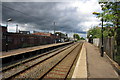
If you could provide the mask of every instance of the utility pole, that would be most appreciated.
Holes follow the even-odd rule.
[[[101,57],[105,56],[104,55],[104,51],[103,40],[103,13],[102,16],[102,21],[101,19],[102,23],[102,27],[101,30],[102,36],[102,40],[101,43],[102,41],[101,50]],[[99,15],[101,14],[97,12],[93,12],[94,13],[92,14]]]
[[[8,20],[6,26],[7,28],[7,30],[5,36],[6,34],[5,38],[6,40],[5,39],[6,43],[5,46],[6,44],[6,52],[8,52]]]
[[[103,42],[103,14],[102,16],[102,30],[101,28],[102,36],[102,41],[101,52],[101,57],[105,56],[104,55],[104,51]]]
[[[54,23],[54,43],[56,43],[56,39],[55,30],[55,21]]]
[[[18,33],[18,24],[16,24],[16,33]]]
[[[8,31],[6,33],[6,52],[8,52]],[[11,18],[7,19],[6,23],[7,22],[6,26],[8,30],[8,23],[13,20],[11,19],[13,18]]]

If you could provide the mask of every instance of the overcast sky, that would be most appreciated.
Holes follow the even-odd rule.
[[[8,31],[14,31],[15,33],[16,28],[16,24],[18,24],[19,29],[22,30],[31,30],[29,31],[35,30],[37,31],[42,30],[46,30],[51,31],[54,29],[53,22],[55,22],[55,30],[58,31],[62,31],[67,33],[71,33],[76,32],[80,34],[85,37],[85,34],[82,33],[84,33],[90,29],[92,27],[99,24],[100,22],[100,20],[96,18],[97,17],[93,15],[92,12],[97,11],[97,12],[101,12],[101,10],[100,5],[99,5],[97,0],[79,0],[71,1],[73,0],[68,1],[64,1],[58,2],[59,1],[39,2],[14,2],[14,0],[7,0],[11,2],[3,2],[2,5],[2,24],[5,25],[8,18],[12,18],[14,20],[10,22],[9,23]]]

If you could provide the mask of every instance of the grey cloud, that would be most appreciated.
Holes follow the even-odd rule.
[[[78,18],[78,16],[76,12],[76,8],[71,8],[67,7],[64,9],[62,9],[60,8],[68,3],[54,2],[3,2],[2,5],[2,19],[4,23],[8,18],[10,18],[11,17],[15,23],[24,24],[29,24],[35,28],[36,29],[45,30],[43,29],[49,30],[53,30],[53,23],[55,20],[56,24],[56,30],[61,30],[68,31],[75,30],[73,31],[83,32],[82,28],[81,28],[77,25],[81,22],[83,22],[86,20],[81,17],[82,18]],[[58,5],[61,5],[61,7],[58,7]],[[29,25],[28,28],[30,28]]]

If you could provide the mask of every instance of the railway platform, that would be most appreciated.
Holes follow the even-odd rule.
[[[106,55],[103,56],[105,57],[101,57],[100,54],[98,47],[95,46],[89,43],[85,42],[80,53],[78,60],[76,64],[76,66],[73,73],[72,79],[75,80],[80,80],[78,79],[83,80],[120,80],[120,78],[118,74],[115,70],[109,59],[108,59]]]
[[[11,65],[5,66],[1,69],[3,77],[3,79],[10,79],[25,78],[30,79],[28,78],[48,80],[67,80],[65,79],[72,80],[120,80],[119,77],[118,73],[116,71],[107,56],[108,55],[104,55],[104,57],[101,57],[100,54],[99,49],[95,46],[89,43],[85,42],[81,41],[83,42],[77,42],[60,48],[56,49],[56,51],[40,54],[34,57],[29,58],[21,61],[17,63]],[[62,43],[57,46],[67,44],[69,43]],[[14,57],[15,60],[17,56],[13,57],[12,56],[11,61]],[[47,50],[48,50],[48,46],[46,44],[47,48],[43,48]],[[34,52],[32,53],[31,53],[27,55],[34,54]],[[42,52],[37,52],[40,53]],[[26,56],[25,54],[24,57]],[[20,58],[20,55],[19,56]]]
[[[57,47],[55,46],[66,44],[71,42],[66,42],[64,43],[60,43],[54,44],[50,44],[37,46],[24,48],[12,50],[10,50],[7,52],[3,51],[5,52],[1,52],[2,54],[1,53],[0,58],[8,57],[9,56],[16,55],[24,53],[33,51],[42,49],[52,47]]]
[[[74,42],[63,42],[65,43],[60,43],[52,44],[44,45],[32,47],[24,48],[19,49],[11,50],[7,52],[0,52],[3,54],[0,55],[0,59],[2,59],[2,61],[4,64],[14,61],[22,59],[33,56],[39,54],[50,51],[51,50],[55,49],[59,47],[61,47],[72,43]]]

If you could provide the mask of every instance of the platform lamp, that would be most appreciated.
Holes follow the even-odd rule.
[[[13,20],[11,19],[13,18],[8,18],[10,19],[7,19],[6,23],[7,21],[7,23],[6,27],[8,27],[8,23]]]
[[[101,31],[102,35],[102,40],[101,53],[101,57],[105,56],[104,55],[104,51],[103,40],[103,13],[102,16],[102,20],[101,18],[102,23],[102,27]],[[99,15],[101,14],[97,12],[93,12],[94,15]]]
[[[8,30],[6,33],[6,52],[8,52]],[[6,26],[8,29],[8,24],[11,20],[12,22],[12,18],[11,18],[7,19],[6,23],[7,22]]]

